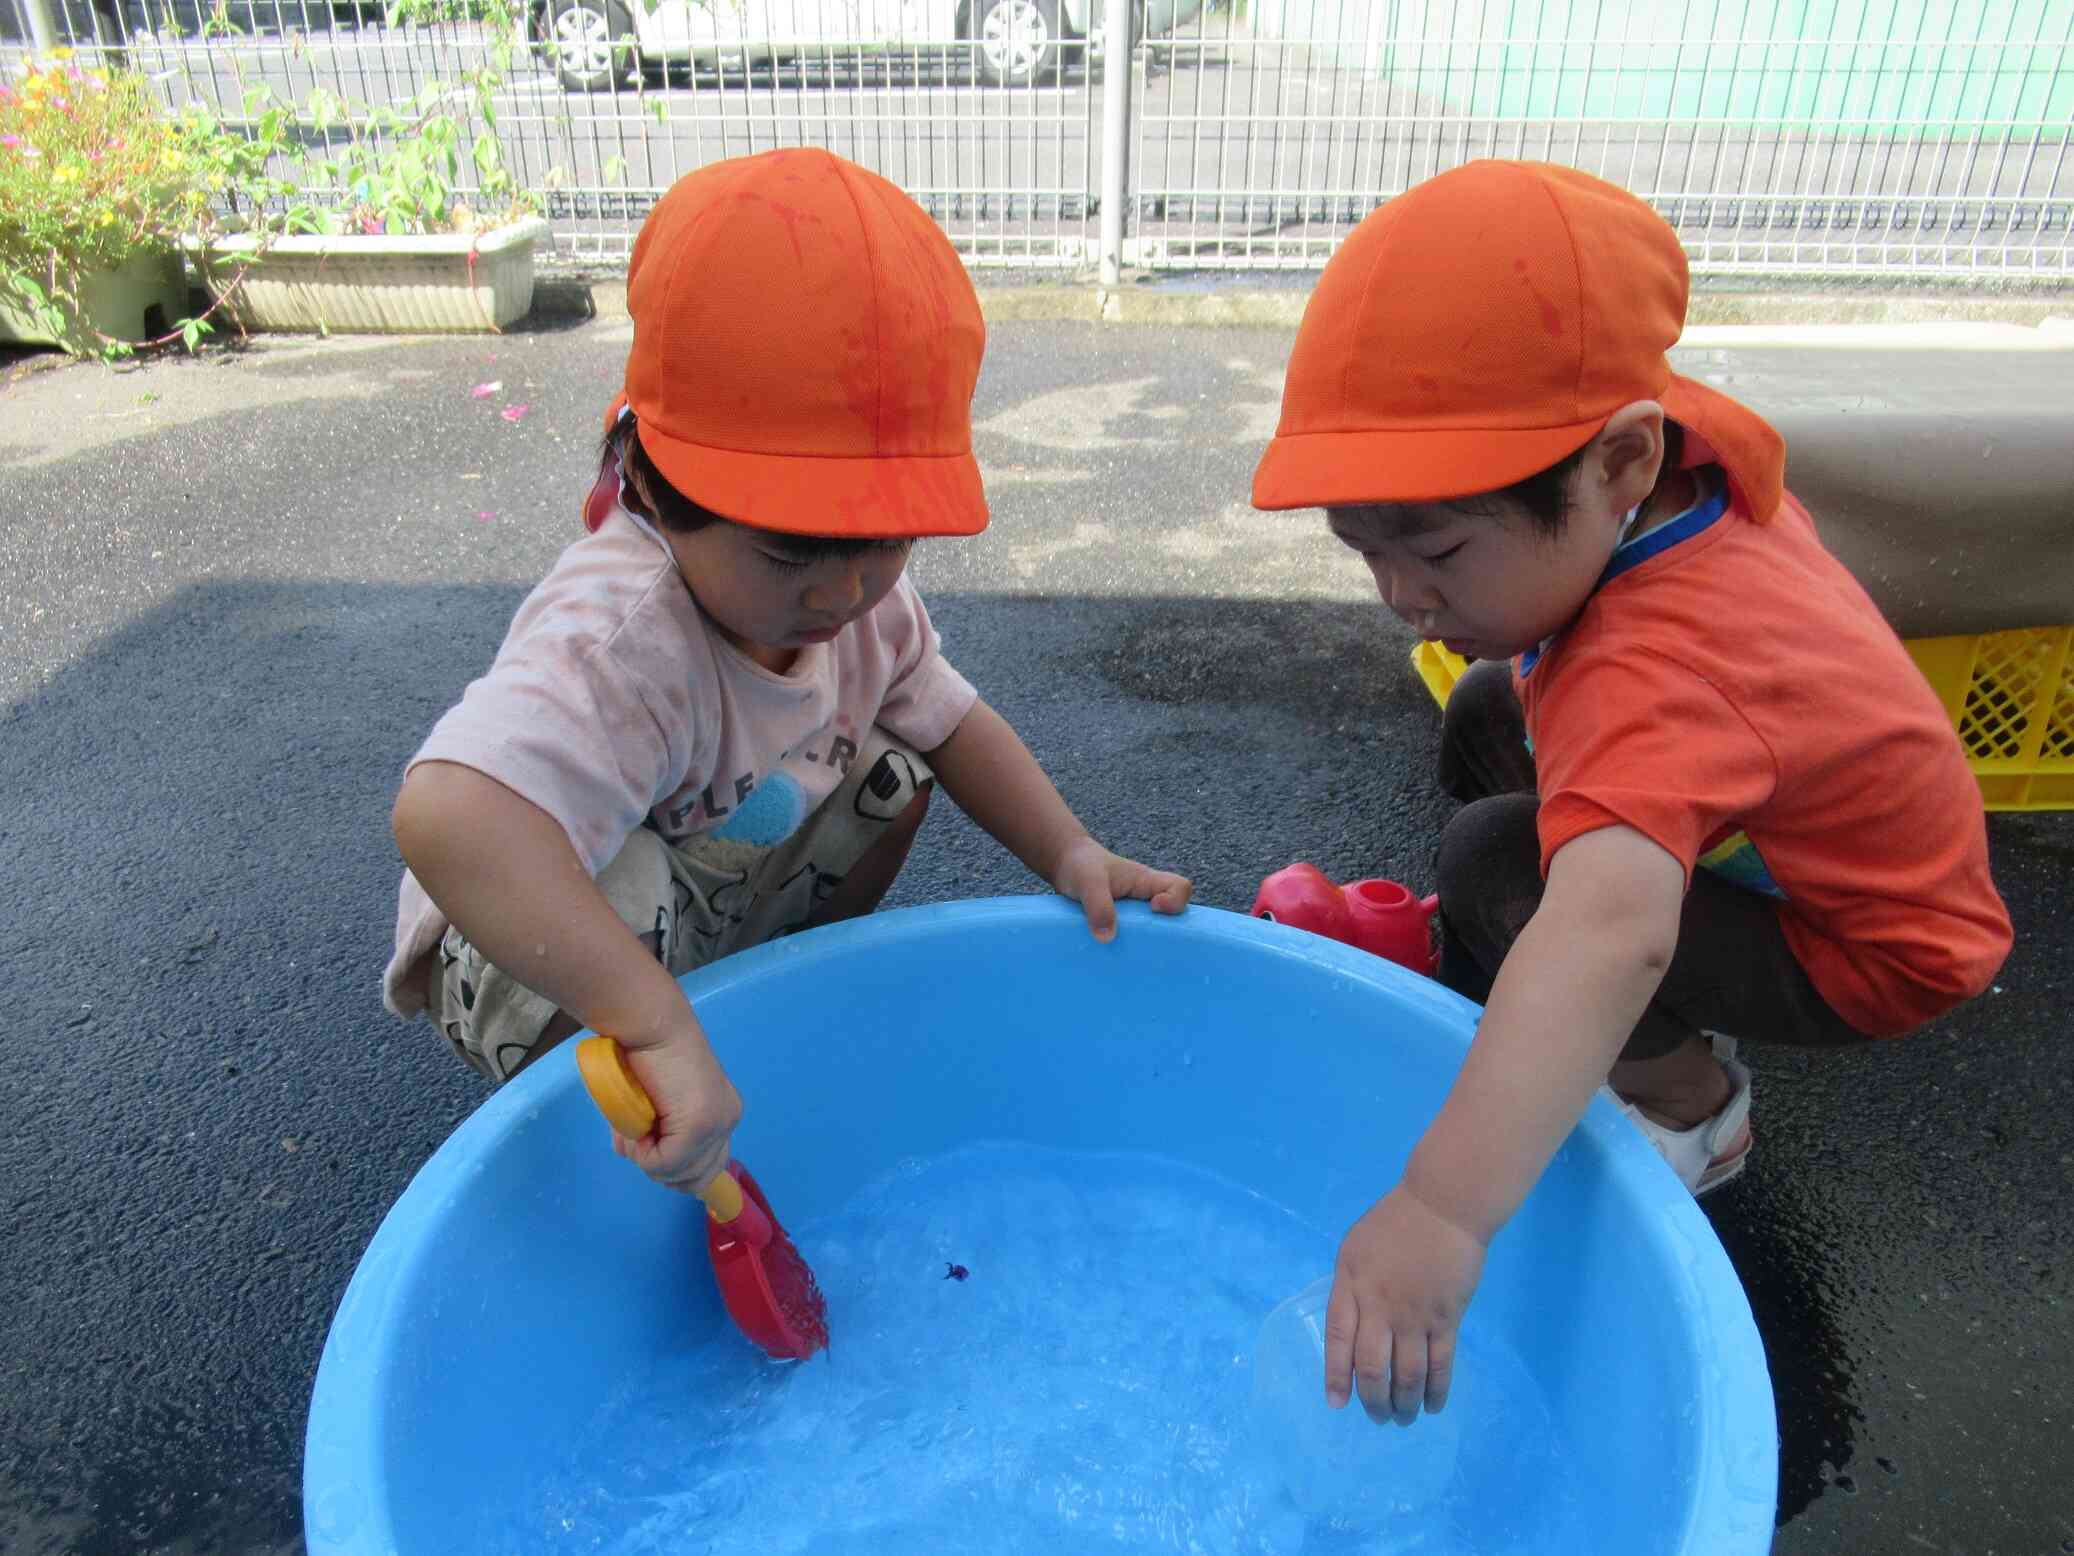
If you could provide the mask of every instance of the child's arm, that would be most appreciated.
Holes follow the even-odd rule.
[[[619,1040],[636,1075],[657,1105],[658,1125],[651,1138],[619,1147],[660,1182],[692,1193],[726,1166],[729,1138],[741,1115],[741,1103],[675,979],[619,918],[587,872],[559,822],[512,790],[466,765],[428,760],[410,769],[394,806],[391,824],[403,856],[427,894],[487,959],[578,1021]]]
[[[1156,912],[1178,913],[1186,906],[1193,886],[1186,877],[1153,869],[1110,852],[1091,838],[1010,725],[982,699],[975,702],[951,737],[926,755],[945,791],[967,814],[1056,891],[1079,902],[1096,939],[1107,942],[1116,932],[1115,897],[1148,898]]]
[[[1479,1279],[1486,1247],[1527,1194],[1604,1079],[1657,987],[1676,947],[1685,882],[1681,863],[1639,832],[1616,826],[1584,833],[1553,856],[1543,902],[1504,961],[1466,1061],[1440,1113],[1419,1142],[1402,1181],[1355,1224],[1341,1245],[1327,1318],[1327,1396],[1335,1406],[1345,1403],[1354,1384],[1372,1417],[1405,1423],[1446,1403],[1458,1326]]]

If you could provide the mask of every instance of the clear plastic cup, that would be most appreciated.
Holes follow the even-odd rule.
[[[1364,1526],[1398,1525],[1408,1535],[1438,1507],[1456,1469],[1463,1413],[1453,1399],[1439,1415],[1423,1414],[1408,1428],[1370,1420],[1357,1397],[1336,1411],[1326,1403],[1324,1384],[1325,1326],[1331,1279],[1328,1275],[1278,1305],[1262,1325],[1255,1353],[1253,1406],[1257,1435],[1299,1508],[1308,1517]]]

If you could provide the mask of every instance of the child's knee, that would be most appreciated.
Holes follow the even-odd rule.
[[[890,825],[888,830],[897,832],[909,841],[917,834],[926,817],[935,781],[931,778],[922,782],[917,786],[913,797],[905,808]]]
[[[1480,659],[1469,664],[1449,695],[1449,713],[1459,709],[1463,715],[1478,714],[1486,718],[1518,707],[1513,687],[1510,662],[1502,659]]]
[[[1442,792],[1469,802],[1493,794],[1532,789],[1532,760],[1526,746],[1524,719],[1506,661],[1483,660],[1472,664],[1450,692],[1443,714],[1439,770]]]
[[[925,819],[935,780],[925,761],[910,748],[876,730],[864,756],[869,766],[829,798],[829,806],[836,812],[825,849],[832,857],[831,871],[841,877],[866,860],[882,858],[889,850],[903,856]],[[849,860],[834,858],[846,847],[856,851]]]
[[[638,826],[630,834],[617,855],[596,874],[596,884],[619,918],[667,963],[670,945],[675,895],[670,850],[661,837],[648,826]]]
[[[480,1074],[501,1083],[521,1070],[557,1013],[556,1006],[489,962],[456,928],[449,928],[438,949],[427,1008],[453,1053]]]
[[[1480,660],[1471,664],[1449,692],[1442,717],[1443,737],[1459,739],[1475,731],[1519,723],[1522,719],[1512,682],[1509,662],[1500,660]]]
[[[1459,810],[1442,831],[1436,861],[1436,889],[1449,925],[1485,945],[1506,946],[1516,937],[1538,905],[1543,885],[1539,869],[1538,800],[1531,794],[1506,794],[1478,800]]]
[[[545,998],[488,961],[457,928],[449,926],[426,978],[427,1009],[453,1052],[476,1071],[500,1083],[513,1077],[537,1056],[577,1029],[577,1023]],[[661,960],[665,961],[674,926],[673,889],[666,847],[654,832],[637,827],[619,852],[596,876],[597,886],[626,926]]]

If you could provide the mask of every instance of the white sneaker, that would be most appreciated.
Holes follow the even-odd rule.
[[[1606,1095],[1631,1119],[1695,1197],[1700,1197],[1736,1178],[1747,1164],[1752,1142],[1749,1118],[1752,1089],[1751,1071],[1736,1058],[1736,1040],[1709,1032],[1715,1058],[1730,1077],[1734,1090],[1728,1102],[1715,1115],[1687,1129],[1678,1131],[1649,1119],[1638,1107],[1605,1087]]]

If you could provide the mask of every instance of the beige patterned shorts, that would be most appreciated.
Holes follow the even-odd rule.
[[[636,829],[596,882],[623,921],[638,935],[653,936],[659,958],[675,976],[800,928],[833,893],[856,862],[934,777],[924,758],[884,730],[875,727],[840,784],[793,834],[770,846],[701,834],[675,846],[646,825]],[[432,1008],[448,1044],[469,1066],[500,1082],[517,1073],[556,1012],[555,1005],[486,961],[456,928],[449,927],[440,945]]]

